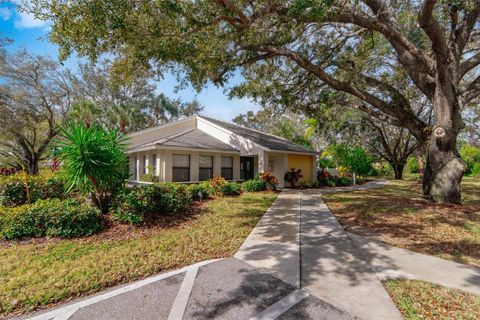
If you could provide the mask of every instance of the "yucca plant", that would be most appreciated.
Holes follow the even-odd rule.
[[[127,163],[127,159],[125,154],[126,144],[126,137],[117,130],[106,130],[102,127],[96,126],[85,127],[82,123],[69,123],[65,127],[61,128],[59,137],[56,141],[55,154],[63,164],[64,168],[63,174],[66,182],[67,189],[67,193],[76,190],[86,195],[89,195],[95,204],[103,213],[107,213],[110,205],[112,195],[123,183],[128,176]]]

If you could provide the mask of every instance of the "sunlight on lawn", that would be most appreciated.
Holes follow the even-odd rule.
[[[0,316],[13,312],[24,312],[72,297],[76,297],[98,291],[104,288],[138,279],[160,272],[180,267],[204,260],[232,256],[267,209],[276,198],[276,194],[268,193],[247,193],[237,197],[226,197],[213,200],[206,204],[205,212],[197,217],[174,228],[163,229],[152,235],[120,240],[112,239],[93,240],[89,238],[74,240],[54,240],[36,244],[14,244],[9,247],[7,243],[0,243]]]

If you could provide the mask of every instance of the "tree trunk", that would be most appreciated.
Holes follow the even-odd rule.
[[[419,146],[416,151],[416,156],[418,164],[418,170],[420,181],[422,181],[424,176],[425,168],[425,164],[424,157],[425,149],[423,146]]]
[[[405,164],[403,163],[399,163],[391,162],[390,164],[392,167],[394,171],[394,176],[396,180],[401,180],[403,177],[403,173]]]
[[[436,126],[433,131],[428,145],[427,158],[423,182],[423,193],[425,198],[438,202],[447,203],[461,203],[461,182],[463,175],[466,171],[466,164],[460,156],[456,148],[456,141],[458,133],[453,130],[440,126]]]
[[[28,159],[27,164],[27,172],[30,174],[35,175],[39,173],[39,157],[35,154]]]

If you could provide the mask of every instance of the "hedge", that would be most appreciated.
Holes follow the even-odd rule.
[[[91,235],[103,229],[103,219],[101,213],[96,209],[91,207],[86,204],[82,204],[75,200],[65,200],[54,199],[50,200],[39,200],[32,205],[24,205],[13,208],[4,208],[0,214],[0,237],[7,240],[25,237],[41,237],[48,236],[66,238],[70,238]]]
[[[186,209],[192,203],[192,195],[189,189],[186,185],[182,184],[166,182],[131,188],[127,188],[116,197],[113,202],[112,213],[117,220],[130,223],[137,224],[143,221],[145,214],[154,213],[172,213]]]
[[[63,199],[65,190],[64,181],[59,175],[50,174],[46,175],[28,176],[27,178],[30,197],[30,204],[42,199]],[[0,178],[0,206],[11,207],[19,206],[27,203],[27,194],[25,186],[24,178],[22,174],[16,174]]]

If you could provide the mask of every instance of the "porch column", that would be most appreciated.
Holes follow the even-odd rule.
[[[136,181],[140,181],[140,179],[142,172],[141,164],[142,160],[142,154],[138,153],[135,155],[136,167],[136,175],[135,179]]]
[[[215,154],[214,156],[213,171],[213,175],[216,176],[221,176],[221,154]]]
[[[258,155],[258,172],[261,173],[268,171],[268,152],[266,151],[260,151]]]
[[[163,181],[172,181],[172,173],[173,161],[172,152],[169,150],[165,150],[164,157],[165,160],[164,165],[164,174],[165,180]]]
[[[234,157],[233,155],[233,180],[240,180],[240,156],[235,155]]]
[[[190,181],[199,181],[199,153],[197,152],[191,152],[190,155]]]

